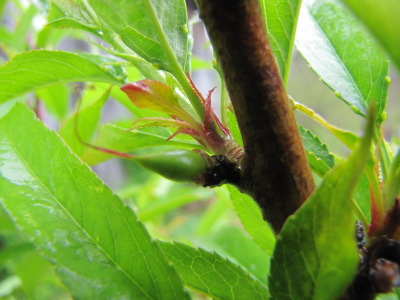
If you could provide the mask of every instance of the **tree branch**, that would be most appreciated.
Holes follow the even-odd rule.
[[[261,208],[265,219],[270,222],[274,229],[279,232],[287,217],[295,212],[313,190],[314,185],[304,150],[291,107],[278,70],[267,36],[266,30],[258,0],[197,0],[200,15],[205,25],[221,65],[234,109],[243,138],[245,151],[245,157],[242,169],[242,181],[239,186],[243,191],[251,195]]]

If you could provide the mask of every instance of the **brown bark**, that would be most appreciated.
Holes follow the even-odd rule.
[[[198,0],[200,15],[205,25],[221,65],[225,78],[227,86],[243,138],[245,153],[245,157],[242,169],[242,181],[239,186],[243,191],[251,195],[261,208],[265,219],[270,222],[274,229],[278,232],[289,215],[295,212],[310,194],[314,186],[302,143],[290,105],[268,40],[265,26],[259,5],[258,0]]]

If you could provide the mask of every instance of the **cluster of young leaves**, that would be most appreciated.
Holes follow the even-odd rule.
[[[350,198],[355,189],[355,200],[366,215],[369,210],[368,184],[363,183],[363,167],[369,156],[372,120],[364,140],[321,121],[347,146],[355,151],[351,157],[336,166],[334,157],[318,137],[308,130],[300,128],[311,169],[324,180],[306,204],[288,220],[277,239],[250,197],[242,194],[232,187],[215,190],[216,199],[201,218],[193,221],[197,230],[186,229],[185,239],[194,245],[199,240],[217,253],[178,243],[159,242],[151,237],[167,237],[156,225],[175,209],[196,200],[208,200],[215,197],[211,191],[169,183],[149,175],[131,188],[120,193],[122,202],[81,160],[91,165],[110,159],[111,155],[88,148],[80,143],[74,130],[77,114],[69,112],[70,82],[91,82],[84,90],[78,128],[83,139],[89,142],[98,131],[94,144],[124,152],[147,150],[151,147],[167,146],[189,149],[202,148],[191,139],[176,138],[165,142],[172,132],[166,130],[124,131],[132,122],[116,122],[98,127],[103,105],[110,95],[137,117],[159,117],[160,113],[135,108],[117,87],[127,82],[145,78],[161,81],[185,95],[188,112],[200,119],[204,112],[186,77],[191,65],[190,33],[184,1],[138,0],[128,2],[120,0],[76,0],[72,1],[52,0],[24,8],[20,5],[23,17],[13,32],[5,27],[0,29],[1,45],[11,60],[0,67],[0,142],[0,202],[8,221],[1,228],[1,237],[6,247],[0,258],[14,273],[0,283],[10,295],[22,283],[25,293],[35,296],[35,282],[20,272],[30,257],[37,258],[39,254],[55,265],[55,270],[61,281],[53,279],[54,294],[81,299],[185,299],[190,297],[185,286],[216,299],[241,299],[245,297],[265,299],[321,299],[337,299],[354,274],[357,261],[353,230],[354,208]],[[260,1],[272,45],[284,81],[287,86],[292,51],[295,44],[317,75],[346,103],[359,115],[366,117],[370,102],[376,102],[378,131],[384,119],[388,86],[388,64],[385,56],[368,32],[339,0],[300,1],[292,0]],[[378,11],[383,15],[395,14],[400,8],[388,0],[378,9],[371,0],[366,14],[354,1],[344,1],[381,42],[398,66],[400,57],[395,44],[397,40],[391,29],[396,19],[380,28],[370,12]],[[92,55],[55,50],[37,50],[18,53],[37,47],[56,49],[63,36],[81,37],[83,32],[91,33],[93,39],[102,38],[111,47],[92,46]],[[26,102],[26,93],[32,93],[61,124],[58,135],[44,126],[25,105],[9,105],[16,101]],[[215,225],[229,213],[226,202],[231,203],[248,235],[239,230]],[[34,17],[48,9],[48,25],[36,32],[32,27]],[[46,260],[39,260],[40,267],[46,275],[38,276],[38,281],[45,281],[54,271]],[[228,125],[232,131],[238,130],[234,115],[228,113]],[[20,44],[29,34],[36,36],[36,45]],[[167,195],[156,194],[155,185],[163,185]],[[398,166],[392,169],[392,180],[398,182]],[[151,236],[141,222],[149,221],[148,226]],[[271,273],[269,279],[269,261],[272,256]],[[313,117],[309,110],[303,109],[305,113]],[[390,164],[390,152],[385,163]],[[0,1],[1,8],[7,1]],[[136,206],[136,213],[129,206]],[[105,55],[100,49],[113,55]]]

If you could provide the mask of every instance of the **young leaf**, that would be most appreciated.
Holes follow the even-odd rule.
[[[374,122],[370,120],[368,124],[367,132],[359,148],[344,162],[338,165],[331,172],[326,175],[324,180],[318,188],[298,211],[287,220],[278,238],[271,264],[270,290],[274,299],[288,299],[305,300],[316,299],[333,300],[338,299],[353,276],[357,266],[358,256],[355,243],[353,215],[351,199],[351,195],[369,157],[372,132]]]
[[[383,1],[365,0],[361,1],[355,0],[342,0],[368,28],[376,37],[381,43],[390,55],[400,71],[400,40],[398,37],[398,30],[400,27],[400,20],[398,17],[400,14],[400,2],[396,0],[381,0]]]
[[[232,202],[239,217],[245,229],[259,246],[265,251],[268,256],[271,256],[273,252],[275,244],[275,236],[269,225],[263,220],[260,210],[256,203],[248,196],[242,193],[232,186],[228,187],[230,193]]]
[[[290,65],[298,17],[301,5],[301,0],[260,0],[261,7],[266,21],[266,25],[272,49],[277,61],[282,79],[287,86],[288,81]]]
[[[61,51],[35,50],[17,55],[8,62],[0,67],[0,83],[2,87],[0,91],[0,103],[13,98],[17,96],[46,86],[52,84],[71,81],[96,81],[107,82],[111,84],[119,85],[123,83],[124,78],[120,77],[115,77],[107,68],[103,68],[89,60],[78,55]]]
[[[201,249],[195,249],[180,243],[171,243],[159,242],[159,244],[180,275],[187,286],[204,293],[214,299],[222,299],[226,300],[233,299],[268,299],[269,292],[262,284],[251,277],[237,265],[215,253],[211,253]]]
[[[138,222],[132,210],[124,205],[97,177],[88,167],[76,158],[57,135],[49,130],[24,106],[16,105],[13,110],[0,120],[0,203],[22,232],[28,235],[44,255],[56,264],[58,273],[76,299],[186,299],[180,280],[174,269],[169,266],[162,252],[152,240],[142,224]]]
[[[166,1],[160,0],[136,0],[132,1],[114,0],[90,0],[89,3],[98,16],[104,20],[120,37],[125,44],[135,52],[153,64],[157,64],[163,69],[174,73],[174,69],[179,67],[186,71],[186,58],[188,50],[188,36],[187,17],[185,1],[181,0]]]
[[[333,155],[328,151],[326,144],[323,144],[320,139],[316,136],[310,131],[299,125],[299,130],[303,140],[303,145],[304,145],[309,163],[312,170],[322,177],[327,171],[333,167],[335,163]]]
[[[335,93],[341,99],[350,106],[358,114],[365,116],[370,102],[376,102],[378,122],[382,122],[384,118],[383,114],[385,109],[388,91],[388,63],[385,56],[355,17],[337,0],[324,0],[318,1],[306,0],[302,8],[299,23],[299,28],[296,38],[296,46],[317,74]]]

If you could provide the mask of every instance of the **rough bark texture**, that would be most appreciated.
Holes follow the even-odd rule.
[[[240,187],[243,191],[251,195],[262,209],[265,219],[269,221],[276,231],[280,230],[287,217],[296,211],[313,190],[314,186],[302,143],[296,124],[268,39],[258,0],[197,0],[200,16],[204,22],[209,35],[222,67],[228,89],[243,138],[245,151],[245,158],[242,168],[242,180]]]

